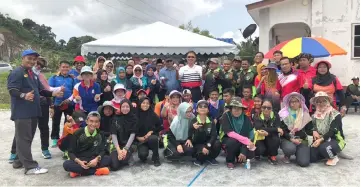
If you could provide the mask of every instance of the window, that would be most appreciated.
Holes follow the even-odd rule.
[[[9,65],[4,63],[0,63],[0,67],[9,67]]]
[[[352,27],[352,58],[360,58],[360,24],[353,24]]]

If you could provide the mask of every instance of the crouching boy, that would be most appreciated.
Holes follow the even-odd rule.
[[[63,165],[64,169],[70,173],[70,177],[74,178],[73,177],[89,175],[105,175],[109,174],[109,167],[111,160],[108,156],[104,156],[106,140],[103,133],[97,128],[100,124],[100,114],[97,112],[90,112],[87,117],[86,122],[87,126],[76,131],[73,135],[70,145],[69,152],[69,156],[70,160],[65,161]]]

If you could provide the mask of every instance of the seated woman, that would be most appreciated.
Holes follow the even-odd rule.
[[[328,159],[325,165],[335,166],[339,160],[337,154],[345,147],[344,134],[343,136],[341,114],[332,106],[333,100],[326,92],[317,92],[314,98],[311,99],[311,103],[316,106],[316,110],[312,117],[313,127],[312,135],[314,140],[313,144],[311,146],[311,151],[310,158],[311,162],[315,162],[319,161],[323,159]]]
[[[70,160],[66,160],[63,165],[65,171],[70,172],[70,176],[73,178],[82,175],[106,175],[110,173],[108,167],[110,164],[110,160],[109,156],[104,155],[104,151],[106,140],[103,133],[96,128],[100,126],[100,114],[97,112],[90,112],[87,117],[86,122],[87,126],[76,131],[73,135],[70,145],[69,154]]]
[[[153,152],[152,157],[153,164],[157,167],[161,165],[159,158],[159,154],[158,150],[160,145],[158,144],[159,140],[158,136],[161,129],[161,125],[160,120],[151,107],[151,100],[147,97],[139,101],[139,105],[137,109],[138,125],[139,130],[136,136],[138,143],[138,157],[142,162],[146,162],[150,149]]]
[[[278,150],[280,143],[279,132],[282,137],[284,131],[280,127],[280,120],[278,114],[273,112],[272,108],[272,102],[266,99],[265,99],[262,104],[260,116],[254,119],[254,127],[258,134],[265,138],[262,140],[257,140],[256,147],[257,147],[256,152],[256,157],[263,156],[267,156],[270,163],[273,165],[277,164],[276,156],[278,155]]]
[[[174,90],[170,92],[169,97],[169,102],[165,102],[162,109],[161,110],[161,116],[163,119],[163,132],[167,132],[169,129],[170,125],[177,114],[178,108],[180,104],[182,101],[182,95],[179,91],[175,90]]]
[[[306,133],[312,132],[312,120],[309,114],[308,108],[305,104],[305,99],[300,93],[292,92],[284,97],[283,100],[284,108],[282,108],[279,114],[281,121],[281,127],[284,132],[281,141],[281,148],[285,156],[284,157],[283,162],[290,163],[289,159],[292,155],[296,155],[296,161],[299,166],[303,167],[307,167],[310,162],[310,149],[308,145],[308,137]]]
[[[143,71],[142,66],[138,65],[135,65],[133,69],[133,75],[130,79],[130,80],[132,83],[132,94],[130,98],[131,101],[136,103],[137,101],[137,95],[136,97],[137,92],[141,89],[148,91],[148,92],[149,94],[149,90],[148,90],[149,86],[147,83],[147,79],[144,75],[143,77]]]
[[[125,99],[120,102],[120,114],[114,116],[111,128],[111,133],[112,141],[116,150],[111,152],[111,161],[112,159],[111,168],[114,170],[119,170],[123,166],[128,165],[132,155],[131,146],[132,146],[137,130],[137,120],[135,115],[132,110],[132,106],[130,100]]]
[[[218,165],[218,162],[214,159],[219,155],[221,148],[221,144],[217,138],[217,134],[216,125],[209,119],[208,114],[209,112],[208,107],[209,103],[205,100],[198,101],[196,110],[198,115],[190,121],[189,127],[188,140],[190,140],[195,150],[196,162],[195,160],[194,165],[201,166],[206,161],[212,165]]]
[[[254,133],[251,122],[244,112],[245,107],[242,105],[241,98],[237,97],[234,97],[231,102],[229,106],[231,111],[226,112],[221,118],[221,129],[220,138],[223,144],[225,144],[226,156],[227,167],[230,169],[234,169],[235,165],[234,164],[235,160],[241,163],[247,162],[245,161],[254,157],[254,153],[255,147],[251,140],[253,139]]]
[[[106,138],[109,138],[110,136],[110,132],[112,119],[115,114],[116,109],[111,101],[105,101],[102,105],[98,107],[98,111],[101,116],[101,121],[99,129],[103,132]]]
[[[178,115],[175,116],[172,122],[169,130],[163,140],[165,149],[164,154],[165,158],[171,160],[180,160],[184,156],[193,156],[193,148],[190,140],[188,140],[189,127],[189,123],[194,117],[192,112],[193,110],[192,106],[188,103],[183,102],[179,105],[178,110]]]

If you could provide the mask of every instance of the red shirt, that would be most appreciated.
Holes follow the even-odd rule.
[[[251,99],[250,98],[247,102],[243,97],[242,100],[242,105],[246,106],[247,108],[245,111],[245,115],[249,117],[251,117],[251,112],[254,106],[254,101]]]
[[[280,74],[278,77],[280,84],[282,88],[281,96],[281,100],[283,98],[290,93],[295,92],[299,92],[300,89],[298,77],[298,74],[293,72],[294,73],[292,73],[288,75]]]
[[[316,75],[316,69],[313,67],[311,65],[307,71],[305,71],[301,69],[300,69],[297,71],[298,75],[298,84],[299,88],[302,88],[306,80],[307,80],[309,86],[313,85],[312,84],[312,77],[313,79]]]

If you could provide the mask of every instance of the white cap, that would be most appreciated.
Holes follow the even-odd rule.
[[[93,73],[92,69],[88,66],[83,66],[85,67],[82,67],[80,75],[81,74],[82,75],[84,73],[89,73],[93,74]]]
[[[188,89],[184,89],[182,93],[184,94],[182,95],[187,94],[192,94],[190,90]]]
[[[122,90],[126,91],[126,89],[124,85],[122,84],[117,84],[115,85],[113,90],[115,90],[113,92],[115,93],[116,90],[122,89]]]
[[[174,90],[170,92],[169,97],[173,97],[172,96],[177,94],[181,96],[182,97],[183,97],[182,93],[178,92],[180,91]]]

